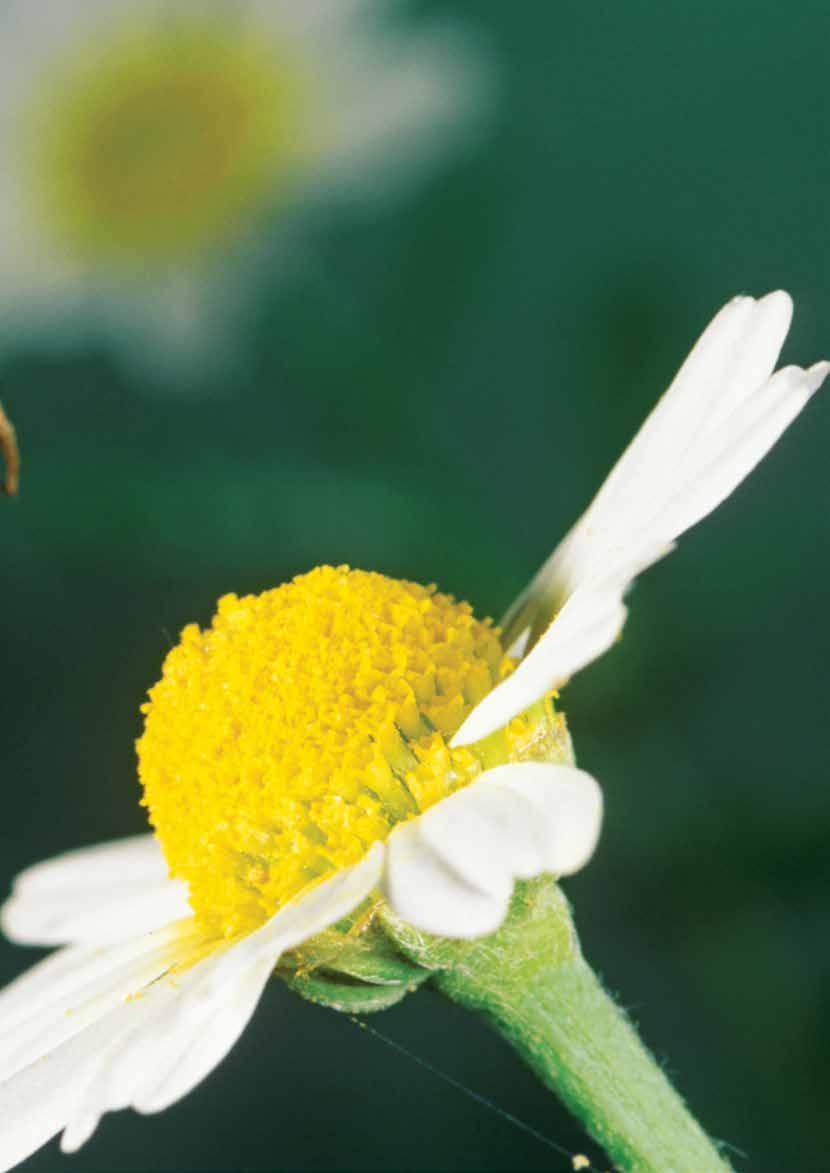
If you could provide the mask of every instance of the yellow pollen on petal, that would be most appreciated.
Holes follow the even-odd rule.
[[[57,63],[50,78],[42,79],[27,123],[33,209],[66,252],[85,260],[144,267],[199,255],[243,229],[250,218],[292,180],[297,164],[316,148],[317,115],[312,73],[291,48],[274,43],[273,36],[231,17],[194,13],[113,23],[112,29],[98,29],[96,39]]]
[[[469,605],[428,587],[346,567],[323,566],[258,596],[223,596],[209,628],[185,627],[144,707],[145,731],[137,745],[145,803],[174,875],[188,881],[193,908],[212,930],[231,936],[255,928],[292,897],[337,869],[355,863],[397,824],[419,814],[499,761],[536,756],[568,740],[563,720],[548,698],[478,746],[450,749],[450,738],[473,707],[511,668],[492,623],[476,619]]]

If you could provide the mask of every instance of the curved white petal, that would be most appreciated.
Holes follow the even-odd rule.
[[[581,869],[590,860],[598,841],[603,817],[603,799],[601,789],[592,775],[575,767],[530,762],[494,768],[489,774],[494,784],[500,784],[530,804],[539,823],[545,848],[544,870],[559,875],[570,875]]]
[[[70,943],[103,943],[122,940],[190,915],[186,884],[168,878],[166,862],[154,835],[142,835],[64,854],[27,869],[16,878],[11,896],[0,910],[0,928],[14,943],[30,945],[58,945]]]
[[[476,707],[453,738],[453,745],[470,744],[505,724],[511,717],[607,650],[619,635],[627,615],[621,599],[635,576],[672,549],[677,538],[716,508],[738,486],[775,443],[825,379],[830,365],[822,362],[810,368],[788,367],[771,374],[791,321],[792,301],[780,290],[759,300],[740,296],[726,305],[707,327],[666,392],[609,475],[592,503],[509,611],[504,621],[506,643],[529,648],[518,669]]]
[[[500,873],[501,892],[484,891],[469,884],[456,871],[449,860],[435,851],[422,839],[419,826],[420,820],[416,819],[395,830],[388,842],[387,866],[383,878],[383,892],[395,913],[402,919],[425,931],[442,936],[461,938],[485,935],[497,929],[508,909],[511,887],[507,878]]]
[[[491,692],[474,708],[453,738],[452,745],[465,745],[479,740],[503,725],[514,715],[521,712],[547,693],[555,682],[561,682],[602,654],[613,643],[623,626],[627,612],[622,600],[622,588],[601,586],[597,589],[586,588],[576,590],[563,607],[550,631],[551,636],[556,630],[555,660],[546,636],[527,653],[519,668]]]
[[[479,779],[392,832],[387,844],[387,862],[381,889],[398,917],[429,933],[454,938],[471,938],[496,931],[506,914],[515,880],[549,872],[568,874],[583,866],[596,846],[602,818],[602,794],[593,777],[574,767],[530,762],[500,766],[485,772]]]
[[[339,872],[281,910],[261,928],[233,944],[205,939],[194,919],[110,948],[72,947],[46,960],[0,994],[0,1053],[6,1070],[0,1086],[0,1171],[10,1168],[65,1128],[64,1147],[72,1151],[90,1137],[103,1113],[130,1106],[144,1112],[159,1111],[189,1092],[221,1061],[243,1030],[281,953],[346,916],[378,885],[385,849],[377,843],[357,865]]]

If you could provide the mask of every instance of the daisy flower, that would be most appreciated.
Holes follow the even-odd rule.
[[[791,319],[791,299],[780,291],[760,300],[738,297],[719,311],[587,510],[497,628],[437,589],[345,567],[320,567],[260,596],[222,598],[210,628],[185,627],[144,707],[145,727],[137,746],[144,800],[155,833],[67,854],[23,872],[1,914],[4,930],[14,942],[62,947],[0,993],[0,1169],[9,1169],[59,1132],[67,1152],[87,1141],[104,1113],[126,1107],[155,1113],[186,1095],[219,1063],[245,1027],[274,971],[306,995],[342,1008],[378,1009],[430,977],[457,1000],[483,1009],[576,1111],[623,1168],[707,1171],[726,1167],[581,960],[563,899],[549,877],[568,875],[586,863],[598,841],[602,804],[598,784],[575,764],[556,689],[615,642],[625,621],[624,593],[636,574],[666,554],[679,536],[716,507],[759,462],[823,381],[829,365],[773,370]],[[520,934],[531,974],[518,1000]]]
[[[368,202],[418,180],[428,164],[472,126],[486,102],[489,72],[471,39],[447,24],[393,30],[390,0],[250,0],[207,3],[92,0],[9,0],[0,14],[0,261],[4,277],[0,321],[8,345],[28,334],[42,341],[44,323],[61,344],[109,334],[152,374],[199,364],[204,373],[229,344],[230,321],[243,271],[267,259],[281,263],[271,244],[275,232],[285,262],[317,212],[347,200]]]

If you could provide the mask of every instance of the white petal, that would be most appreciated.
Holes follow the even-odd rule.
[[[621,599],[634,577],[673,548],[675,539],[721,504],[766,454],[824,380],[830,366],[820,362],[806,371],[792,366],[770,376],[791,320],[792,304],[788,294],[778,291],[758,301],[743,296],[727,304],[707,327],[670,386],[614,468],[585,514],[567,535],[504,618],[505,640],[512,645],[525,638],[528,651],[516,671],[483,700],[457,732],[452,745],[463,745],[482,738],[607,650],[618,636],[627,615]]]
[[[157,981],[176,961],[187,957],[193,946],[193,938],[173,927],[132,942],[105,950],[68,949],[36,967],[0,995],[0,1050],[6,1074],[0,1086],[0,1170],[11,1168],[58,1132],[70,1119],[91,1078],[91,1065],[117,1037],[117,1015],[127,1008],[139,1005],[142,998],[129,999]]]
[[[425,931],[452,938],[471,938],[496,931],[506,914],[515,880],[549,872],[568,875],[585,864],[596,846],[602,817],[602,796],[595,779],[573,767],[539,763],[518,763],[491,769],[469,785],[394,831],[388,841],[383,890],[396,915]]]
[[[133,959],[138,959],[168,943],[174,949],[189,936],[191,941],[196,930],[194,919],[190,919],[140,936],[130,941],[104,947],[84,946],[71,946],[54,953],[32,967],[0,991],[0,1036],[13,1025],[37,1014],[57,999],[65,997],[71,1002],[79,988]]]
[[[185,1096],[217,1066],[234,1045],[250,1019],[265,985],[274,968],[275,958],[265,955],[256,960],[233,981],[229,982],[215,993],[210,1005],[203,1004],[188,1026],[188,1035],[179,1027],[179,1046],[169,1049],[167,1065],[154,1072],[153,1080],[148,1080],[133,1098],[133,1105],[139,1112],[150,1113],[161,1111]]]
[[[498,773],[491,769],[470,785],[434,806],[418,820],[419,837],[424,843],[451,865],[453,871],[471,887],[502,898],[506,886],[509,893],[514,877],[529,878],[544,871],[547,852],[544,833],[528,803],[499,783]]]
[[[780,290],[766,296],[755,303],[748,337],[743,340],[741,352],[728,384],[724,384],[712,411],[708,413],[702,424],[707,431],[715,431],[727,417],[759,387],[763,385],[774,368],[792,321],[793,305],[789,294]]]
[[[326,45],[326,50],[334,52],[337,45],[343,45],[346,40],[361,36],[366,17],[377,19],[379,13],[373,0],[339,0],[333,5],[330,0],[303,0],[302,5],[293,0],[253,0],[245,6],[257,28],[270,30],[279,47],[289,30],[298,41],[306,41],[310,51],[317,53],[321,44]]]
[[[209,947],[193,921],[104,950],[75,947],[47,960],[0,995],[0,1053],[7,1064],[7,1077],[0,1085],[0,1172],[19,1162],[63,1128],[65,1149],[73,1150],[89,1138],[104,1112],[130,1106],[146,1112],[160,1110],[186,1094],[221,1061],[247,1024],[280,953],[339,920],[360,904],[378,883],[384,856],[383,844],[376,844],[358,865],[339,872],[278,912],[267,924],[231,946],[218,942],[210,955],[185,969],[195,950]]]
[[[530,803],[540,821],[545,849],[544,870],[560,875],[570,875],[581,869],[588,861],[596,848],[602,823],[603,801],[601,789],[595,779],[588,773],[575,767],[529,762],[495,768],[489,773],[495,783],[500,783]]]
[[[209,957],[179,977],[162,979],[135,1002],[122,1007],[110,1021],[115,1041],[92,1062],[83,1099],[78,1102],[62,1145],[73,1149],[88,1136],[90,1127],[106,1112],[132,1106],[144,1112],[162,1110],[189,1092],[223,1060],[251,1018],[274,965],[274,957],[261,956],[253,961],[236,945]],[[218,964],[224,963],[224,981],[215,981]]]
[[[234,946],[193,968],[178,984],[152,992],[158,1007],[146,1010],[146,1023],[132,1033],[128,1046],[112,1061],[107,1092],[110,1101],[96,1106],[98,1113],[130,1104],[141,1112],[161,1111],[192,1090],[228,1053],[252,1014],[264,986],[281,953],[342,919],[367,897],[379,881],[384,852],[383,844],[377,843],[357,866],[343,869],[279,911],[267,924]]]
[[[155,980],[191,949],[198,931],[192,919],[118,945],[93,949],[79,947],[68,949],[24,974],[0,996],[0,1079],[5,1079],[97,1021],[126,998]]]
[[[507,912],[511,885],[504,879],[501,893],[485,892],[468,884],[455,870],[449,862],[430,847],[421,837],[416,819],[394,830],[388,841],[387,864],[383,880],[383,892],[395,913],[404,920],[425,931],[441,936],[463,938],[489,934],[497,929]]]
[[[714,413],[739,401],[762,386],[771,373],[789,327],[793,306],[787,293],[778,291],[757,302],[747,297],[737,298],[723,307],[703,333],[670,386],[610,474],[591,505],[584,520],[593,533],[591,543],[598,553],[586,547],[581,558],[600,558],[602,540],[618,541],[619,531],[640,530],[643,521],[658,509],[668,486],[673,485],[684,462],[702,446],[710,432],[707,423]],[[587,576],[583,569],[572,571],[582,582]],[[671,541],[677,534],[659,535]]]
[[[4,1173],[25,1159],[58,1133],[72,1115],[84,1089],[81,1080],[88,1057],[107,1045],[107,1021],[84,1033],[0,1086],[0,1173]]]
[[[123,882],[128,878],[135,881],[153,882],[168,877],[168,868],[158,840],[153,834],[142,834],[71,851],[29,867],[17,876],[14,883],[15,894],[30,896],[75,890],[79,892],[100,890],[104,886]]]
[[[705,455],[706,464],[693,470],[687,478],[687,482],[667,506],[664,524],[677,533],[684,532],[708,514],[730,495],[767,453],[797,416],[823,381],[830,367],[827,363],[819,363],[805,372],[799,368],[785,368],[772,377],[761,390],[726,421],[724,432],[717,445]]]
[[[309,168],[304,195],[314,200],[316,186],[326,198],[334,191],[371,200],[417,178],[437,154],[451,146],[459,134],[468,135],[490,110],[495,74],[470,31],[446,23],[405,37],[385,36],[361,44],[354,39],[349,46],[340,45],[321,79],[326,87],[325,99],[331,116],[329,138],[315,163]]]
[[[186,884],[168,879],[138,888],[132,883],[106,888],[88,900],[71,892],[51,898],[12,896],[0,912],[0,923],[5,934],[14,942],[25,945],[102,944],[120,940],[158,927],[189,915],[191,911]]]
[[[376,842],[358,864],[344,868],[288,904],[264,925],[244,940],[239,947],[255,958],[265,955],[276,957],[345,917],[366,898],[379,883],[383,868],[385,849],[383,842]]]
[[[602,653],[614,642],[622,628],[627,614],[619,589],[608,588],[597,590],[588,588],[575,592],[566,603],[549,632],[526,656],[519,668],[481,701],[462,724],[452,740],[452,745],[466,745],[481,739],[545,695],[552,686],[550,681],[563,682]]]
[[[0,908],[0,924],[4,933],[16,943],[30,945],[58,945],[68,943],[105,943],[127,939],[190,915],[186,884],[168,878],[166,861],[154,836],[146,835],[72,852],[27,869],[16,879],[10,899]]]

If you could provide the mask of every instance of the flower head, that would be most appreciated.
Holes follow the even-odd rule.
[[[589,859],[598,838],[602,803],[596,782],[574,766],[563,716],[554,708],[555,688],[614,643],[625,620],[623,594],[635,575],[669,551],[677,537],[721,502],[767,452],[827,375],[829,363],[772,371],[789,324],[792,303],[780,292],[763,299],[737,298],[717,315],[589,508],[508,613],[503,633],[436,589],[343,567],[322,567],[258,597],[225,597],[209,630],[187,627],[150,696],[139,754],[145,798],[157,834],[70,854],[23,872],[2,912],[5,931],[20,942],[66,945],[0,994],[0,1169],[9,1168],[61,1130],[63,1148],[74,1150],[90,1136],[104,1112],[131,1105],[143,1112],[159,1111],[187,1093],[221,1060],[246,1024],[275,965],[335,925],[334,955],[364,933],[378,911],[441,938],[472,938],[499,929],[517,879],[573,873]]]
[[[392,830],[469,785],[490,766],[531,759],[568,761],[569,744],[564,722],[548,699],[513,720],[507,730],[474,748],[450,749],[449,740],[465,716],[510,668],[492,624],[475,619],[469,606],[426,587],[344,567],[323,566],[259,597],[223,597],[210,628],[186,627],[145,707],[146,731],[137,746],[146,805],[173,874],[187,881],[193,909],[225,937],[252,930],[319,879],[361,860],[373,843],[386,841]]]

